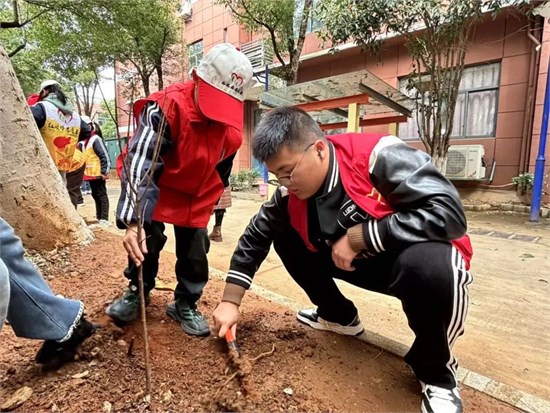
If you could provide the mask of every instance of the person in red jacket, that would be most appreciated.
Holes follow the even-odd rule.
[[[139,297],[137,285],[138,266],[143,265],[144,282],[148,304],[150,291],[154,288],[158,267],[159,255],[166,241],[165,223],[174,224],[177,262],[175,270],[178,283],[174,295],[175,301],[168,306],[167,315],[179,322],[183,331],[191,335],[205,336],[211,333],[208,323],[196,306],[208,279],[207,253],[210,245],[206,228],[213,208],[223,192],[224,186],[216,169],[217,164],[234,154],[241,145],[244,109],[244,93],[251,81],[253,73],[251,64],[247,57],[229,43],[215,45],[204,57],[198,67],[192,71],[192,81],[174,84],[135,103],[134,110],[138,126],[135,134],[129,142],[124,162],[119,162],[122,190],[116,213],[118,227],[127,230],[123,243],[130,258],[124,274],[129,280],[129,289],[106,309],[107,314],[120,324],[137,319],[139,312]],[[138,244],[136,205],[134,193],[140,194],[140,213],[144,222],[143,245]],[[160,156],[156,159],[153,153],[160,146]]]
[[[344,134],[325,137],[314,119],[300,109],[284,107],[268,112],[257,127],[252,144],[254,157],[264,163],[278,179],[270,182],[278,186],[271,200],[263,205],[241,237],[232,258],[222,299],[213,314],[213,333],[223,337],[228,329],[235,330],[241,301],[272,244],[290,275],[306,293],[317,308],[298,311],[297,321],[313,328],[353,336],[364,332],[356,306],[340,292],[334,280],[338,278],[364,289],[396,297],[400,300],[416,339],[405,359],[422,383],[422,412],[454,413],[463,411],[456,380],[457,361],[450,350],[463,331],[468,304],[468,285],[473,281],[468,269],[472,251],[466,232],[466,220],[456,188],[432,165],[429,155],[407,145],[395,136],[380,134]]]

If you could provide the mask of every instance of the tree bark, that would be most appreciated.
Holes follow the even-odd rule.
[[[66,188],[51,158],[34,120],[5,50],[0,46],[0,87],[3,104],[0,110],[0,182],[0,216],[10,223],[27,247],[35,249],[51,249],[56,247],[89,240],[92,236],[87,226],[71,204]]]
[[[150,77],[148,76],[141,75],[142,85],[145,95],[145,96],[149,96],[151,94],[150,91]]]
[[[159,91],[163,89],[164,88],[163,83],[163,72],[162,65],[163,64],[159,63],[155,65],[155,69],[157,74],[158,85],[158,89]]]
[[[77,112],[82,115],[82,111],[80,98],[78,92],[77,86],[75,84],[73,87],[73,91],[75,96],[75,100],[77,107]]]
[[[447,159],[447,155],[445,153],[445,156],[442,156],[435,154],[432,157],[432,162],[435,167],[443,174],[445,174],[445,167]]]

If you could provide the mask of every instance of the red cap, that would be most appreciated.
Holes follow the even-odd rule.
[[[199,78],[198,79],[198,100],[199,108],[203,115],[210,119],[214,120],[235,128],[240,131],[243,129],[244,109],[244,103],[211,85]]]
[[[38,94],[32,94],[27,97],[27,103],[30,107],[31,106],[37,103],[40,99]]]

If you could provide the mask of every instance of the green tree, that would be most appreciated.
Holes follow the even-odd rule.
[[[412,71],[408,78],[407,88],[415,101],[417,112],[417,124],[420,137],[435,166],[441,170],[446,160],[450,136],[453,130],[453,120],[465,58],[473,28],[487,12],[495,12],[501,9],[506,2],[499,0],[379,0],[361,1],[345,0],[324,0],[316,12],[325,25],[321,37],[336,45],[352,40],[358,44],[367,47],[374,53],[378,53],[382,42],[381,35],[386,34],[404,36],[405,45],[412,59]],[[517,4],[525,2],[518,0]]]
[[[286,80],[289,85],[297,82],[300,54],[301,56],[306,33],[308,20],[311,16],[313,0],[217,0],[217,3],[227,7],[236,21],[245,27],[248,31],[261,34],[270,41],[275,56],[280,66],[270,70],[274,75]]]
[[[166,73],[167,62],[174,59],[180,59],[182,51],[181,22],[177,17],[176,12],[181,2],[177,0],[135,0],[131,2],[104,2],[96,9],[97,21],[97,30],[101,30],[109,38],[113,48],[113,55],[116,60],[132,67],[136,71],[145,95],[151,94],[152,75],[156,74],[156,80],[159,91],[164,87],[164,77]]]
[[[164,88],[164,77],[168,74],[173,74],[178,67],[171,62],[181,60],[182,49],[181,40],[181,22],[175,13],[181,2],[177,0],[143,0],[125,1],[103,0],[0,0],[0,19],[2,28],[17,28],[18,34],[10,34],[10,45],[5,47],[9,50],[20,48],[17,54],[34,50],[38,52],[27,54],[26,59],[39,59],[38,64],[57,74],[56,78],[66,80],[79,98],[77,104],[81,106],[81,112],[89,115],[96,85],[95,74],[103,67],[116,61],[122,62],[137,73],[141,87],[146,95],[151,93],[151,84],[155,81],[159,89]],[[7,38],[6,30],[0,30],[0,38]],[[16,63],[16,72],[26,72],[30,70],[19,70]]]
[[[97,82],[95,73],[112,59],[105,47],[106,39],[95,33],[90,19],[92,3],[82,0],[82,8],[76,10],[72,7],[75,3],[57,1],[49,2],[47,7],[43,7],[41,1],[34,5],[33,0],[20,2],[13,0],[14,7],[4,2],[0,12],[2,21],[19,20],[20,27],[0,30],[0,39],[8,50],[15,50],[12,54],[12,62],[25,94],[37,92],[40,82],[46,78],[54,78],[62,83],[66,92],[74,95],[79,113],[90,116]],[[28,18],[31,14],[35,18]],[[26,47],[17,47],[22,44]]]

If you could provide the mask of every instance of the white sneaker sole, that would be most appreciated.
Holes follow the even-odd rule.
[[[298,313],[297,316],[297,320],[301,323],[309,326],[315,329],[325,331],[330,331],[341,335],[352,336],[357,336],[363,333],[364,328],[360,322],[357,326],[344,326],[337,323],[329,322],[325,320],[318,316],[318,322],[313,321],[308,318],[303,316]]]

